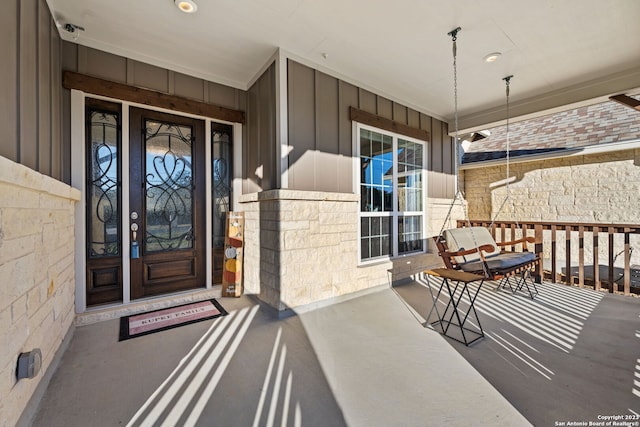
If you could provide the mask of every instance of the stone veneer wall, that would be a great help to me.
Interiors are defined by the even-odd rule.
[[[434,264],[434,256],[422,254],[358,267],[358,220],[359,196],[354,194],[287,190],[272,190],[242,196],[240,201],[241,209],[245,211],[244,285],[246,293],[259,295],[260,299],[279,310],[311,306],[320,302],[389,284],[390,279],[398,280]]]
[[[521,221],[548,221],[586,223],[640,223],[640,150],[636,149],[531,162],[510,164],[510,175],[517,177],[510,185],[510,191],[514,206],[515,218]],[[464,182],[470,217],[474,219],[493,219],[502,204],[506,194],[506,187],[495,183],[504,183],[506,175],[506,165],[464,170]],[[635,249],[632,255],[632,263],[640,264],[640,235],[631,235],[631,246]],[[514,219],[509,205],[504,207],[498,218],[509,221]],[[608,250],[606,245],[602,244],[601,251]],[[591,254],[587,252],[585,256],[590,260]],[[623,261],[620,256],[615,265]]]
[[[15,426],[42,379],[50,377],[49,368],[63,342],[68,343],[70,338],[75,315],[74,304],[74,205],[80,198],[80,192],[67,185],[0,156],[0,408],[0,426]],[[19,354],[40,347],[43,359],[41,371],[35,378],[16,381],[17,361]]]

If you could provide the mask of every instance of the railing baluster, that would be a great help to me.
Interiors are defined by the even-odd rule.
[[[630,234],[631,228],[624,228],[624,295],[629,296],[630,294],[630,280],[631,276],[630,267]]]
[[[554,223],[551,227],[551,269],[552,283],[556,283],[558,281],[557,272],[557,246],[556,239],[557,227]]]
[[[609,260],[608,271],[609,281],[608,279],[609,285],[609,292],[614,294],[617,290],[616,282],[614,280],[614,234],[615,232],[614,227],[609,226],[608,229],[609,253]]]
[[[578,239],[579,237],[578,244],[579,244],[578,249],[578,258],[579,256],[578,265],[578,284],[580,288],[584,288],[584,277],[585,273],[584,264],[584,226],[580,225],[578,228]]]
[[[544,269],[542,264],[543,256],[543,226],[540,224],[535,224],[534,229],[534,235],[535,239],[534,248],[534,253],[540,254],[541,261],[536,267],[535,273],[536,283],[541,283],[544,279]]]
[[[531,231],[535,238],[535,247],[529,249],[542,256],[550,254],[550,279],[553,283],[564,282],[568,284],[600,290],[607,288],[610,293],[640,294],[640,290],[632,284],[634,279],[631,274],[632,252],[630,241],[631,234],[640,235],[640,224],[609,224],[529,221],[525,222],[506,221],[470,220],[457,220],[457,227],[476,226],[487,227],[497,243],[527,237]],[[533,272],[536,280],[542,281],[546,277],[548,281],[549,270],[545,270],[544,265],[540,264],[539,269]],[[564,254],[566,258],[564,263],[558,263],[558,257],[563,255],[563,249],[557,233],[565,231]],[[577,231],[577,262],[573,263],[571,250],[576,251],[572,238],[573,231]],[[585,260],[585,254],[593,248],[593,274],[589,268],[589,260]],[[624,255],[624,268],[614,266],[619,255]],[[523,249],[518,245],[509,245],[505,250],[519,251]],[[608,259],[600,256],[601,246],[604,253],[608,248]],[[548,229],[550,233],[550,239],[545,233]],[[606,232],[608,247],[604,241]],[[593,237],[587,236],[590,231]],[[625,246],[621,252],[620,246]],[[608,267],[605,273],[605,263]],[[623,274],[618,273],[622,270]]]
[[[599,240],[598,236],[599,232],[599,227],[595,226],[593,228],[593,261],[594,283],[594,290],[600,290],[601,288],[599,262]]]
[[[565,231],[565,255],[566,253],[565,260],[565,283],[572,285],[573,283],[573,278],[571,270],[571,241],[572,227],[569,225],[564,227]]]

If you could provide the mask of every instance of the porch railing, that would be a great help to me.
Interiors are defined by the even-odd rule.
[[[640,294],[640,224],[577,223],[559,222],[532,222],[496,221],[470,220],[471,225],[487,227],[497,242],[506,241],[524,235],[535,237],[535,252],[541,254],[543,261],[543,269],[535,272],[537,281],[546,280],[574,285],[581,287],[587,286],[597,290],[606,289],[611,293]],[[467,227],[467,220],[457,220],[457,227]],[[506,248],[510,250],[518,250],[518,248]]]

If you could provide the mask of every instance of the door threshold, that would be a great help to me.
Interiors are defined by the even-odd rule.
[[[215,285],[208,289],[204,289],[175,293],[135,300],[127,304],[118,304],[102,305],[98,307],[89,308],[83,313],[76,314],[75,325],[79,326],[91,324],[131,315],[190,303],[213,298],[221,298],[222,285]]]

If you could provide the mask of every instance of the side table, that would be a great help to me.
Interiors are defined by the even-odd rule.
[[[428,322],[435,308],[438,319],[430,324],[440,326],[442,334],[468,346],[478,340],[484,337],[484,333],[474,305],[485,278],[480,275],[461,271],[442,268],[423,271],[426,278],[428,287],[433,301],[433,306],[427,317]],[[448,292],[449,300],[441,316],[437,306],[440,296],[444,289]],[[434,295],[429,279],[441,278],[437,294]],[[476,325],[473,329],[465,326],[471,312],[475,318]],[[450,325],[460,329],[462,338],[451,334]],[[476,281],[480,282],[476,290],[471,292],[469,288],[469,284]],[[465,303],[461,307],[462,299],[466,295],[468,299],[468,309],[464,312]],[[457,289],[462,286],[459,293]],[[457,322],[454,322],[454,315]]]

